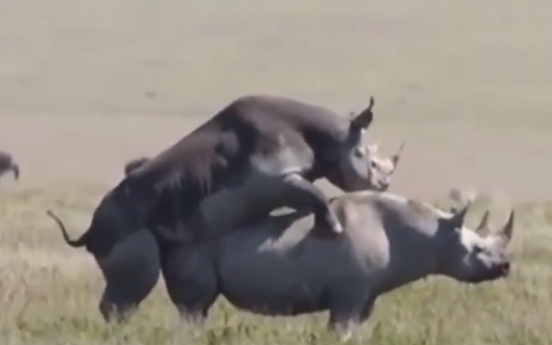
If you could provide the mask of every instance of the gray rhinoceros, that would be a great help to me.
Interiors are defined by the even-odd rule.
[[[345,226],[343,236],[324,241],[310,232],[314,224],[312,214],[298,212],[281,216],[271,216],[253,225],[239,228],[223,237],[192,246],[183,246],[161,248],[162,268],[168,293],[184,319],[202,322],[217,297],[221,295],[238,308],[266,315],[294,315],[329,310],[329,326],[344,336],[350,336],[353,329],[368,318],[378,297],[396,288],[430,275],[446,275],[461,282],[478,283],[508,276],[510,268],[507,247],[513,232],[514,212],[501,230],[486,236],[478,235],[478,230],[487,228],[488,212],[474,232],[463,224],[469,205],[454,214],[442,211],[424,203],[384,192],[353,192],[333,199],[330,204]]]
[[[9,172],[13,173],[15,180],[18,180],[19,178],[20,173],[20,169],[18,165],[15,161],[12,155],[6,152],[0,151],[0,177]]]
[[[477,231],[487,228],[488,212],[474,231],[463,225],[468,206],[455,213],[445,212],[418,201],[387,193],[355,192],[332,199],[330,204],[345,225],[344,236],[324,240],[310,231],[314,224],[313,215],[307,212],[268,217],[255,224],[235,229],[224,236],[193,245],[159,246],[151,232],[144,230],[134,232],[128,239],[117,244],[105,265],[100,265],[106,281],[106,287],[100,303],[101,314],[107,319],[124,320],[136,308],[156,284],[161,266],[169,296],[184,319],[201,323],[207,316],[208,311],[218,296],[222,295],[238,308],[271,315],[293,315],[326,310],[330,311],[329,326],[344,335],[350,334],[355,327],[367,319],[378,296],[401,286],[430,275],[446,275],[464,282],[477,283],[507,276],[510,268],[507,247],[513,233],[514,217],[513,211],[506,225],[499,231],[482,236]],[[62,222],[57,222],[65,233]]]
[[[62,221],[51,210],[46,213],[55,220],[61,230],[66,243],[73,247],[85,247],[94,257],[106,280],[106,285],[100,304],[100,311],[106,320],[121,320],[127,310],[139,305],[154,287],[158,279],[160,267],[158,242],[159,236],[163,236],[164,232],[153,232],[148,228],[143,226],[141,211],[139,207],[133,206],[127,194],[121,192],[119,185],[105,195],[94,212],[91,223],[88,229],[80,238],[72,240],[69,236]],[[368,164],[364,175],[366,180],[363,185],[368,189],[377,188],[372,182],[372,176],[382,173],[381,166],[391,165],[396,166],[400,153],[390,157],[384,157],[378,153],[377,146],[367,144],[364,158],[379,164]],[[126,174],[146,162],[148,158],[142,157],[129,161],[124,168]],[[210,211],[218,214],[228,212],[225,205],[210,203]],[[160,241],[165,246],[180,245],[180,242],[171,243],[170,238]],[[227,230],[223,229],[209,229],[216,237]],[[393,170],[388,170],[386,174],[392,174]],[[229,200],[231,204],[240,200]],[[252,209],[257,204],[250,204]],[[204,209],[207,215],[209,210]],[[390,176],[384,178],[389,180]]]

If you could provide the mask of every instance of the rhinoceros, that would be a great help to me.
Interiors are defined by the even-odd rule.
[[[170,239],[174,242],[192,240],[203,235],[195,230],[232,227],[264,216],[274,210],[285,206],[297,209],[312,209],[321,235],[340,234],[342,227],[328,205],[326,195],[311,182],[324,177],[343,191],[370,189],[386,190],[399,158],[398,154],[390,160],[380,160],[363,141],[363,134],[373,119],[374,97],[370,98],[370,105],[354,118],[348,119],[326,108],[283,97],[260,95],[251,95],[236,99],[205,123],[166,150],[142,163],[129,172],[121,183],[130,200],[145,212],[145,226],[151,229],[178,229]],[[215,217],[205,214],[204,210],[215,207],[225,212]],[[170,237],[166,232],[161,238]]]
[[[378,297],[401,286],[431,275],[444,275],[466,283],[479,283],[509,276],[510,262],[507,246],[512,237],[514,222],[513,209],[503,229],[494,232],[488,230],[488,210],[474,231],[463,224],[470,204],[453,213],[443,211],[423,202],[386,192],[360,191],[346,194],[332,199],[330,205],[345,226],[343,236],[326,241],[312,234],[312,227],[316,226],[311,213],[301,212],[267,217],[257,223],[238,228],[222,237],[191,246],[161,247],[161,264],[166,286],[171,299],[184,319],[200,323],[207,317],[209,308],[220,294],[238,308],[266,315],[294,315],[329,310],[329,327],[346,337],[351,335],[356,326],[367,320]],[[485,236],[479,234],[484,228],[489,233]]]
[[[158,253],[158,240],[167,245],[178,245],[182,242],[171,242],[172,237],[164,238],[164,231],[154,232],[143,225],[143,210],[132,203],[132,196],[122,192],[122,184],[119,184],[104,196],[93,213],[91,223],[86,232],[77,239],[71,239],[68,234],[62,221],[50,209],[46,212],[57,223],[67,244],[75,248],[84,246],[94,257],[107,282],[100,305],[101,314],[108,320],[119,320],[124,318],[110,312],[110,309],[125,310],[139,304],[149,293],[154,287],[158,279],[160,263]],[[367,146],[366,157],[383,165],[386,162],[396,165],[400,153],[394,156],[385,158],[378,153],[377,146]],[[141,157],[128,162],[124,168],[126,175],[148,161],[148,157]],[[373,186],[369,181],[372,175],[382,173],[376,166],[369,165],[366,176],[368,189]],[[225,206],[212,203],[210,207],[213,212],[219,214],[224,210]],[[203,226],[215,224],[217,222],[204,222]],[[226,231],[211,231],[216,234]],[[237,201],[230,199],[229,204]],[[222,207],[217,210],[213,205]],[[210,212],[204,209],[207,215]]]
[[[6,152],[4,152],[0,151],[0,177],[9,172],[13,173],[15,180],[18,180],[19,178],[20,173],[20,169],[18,165],[15,161],[12,155]]]
[[[240,221],[246,223],[248,219],[260,218],[270,211],[283,206],[304,206],[309,203],[309,190],[317,192],[319,202],[325,198],[322,192],[310,182],[323,177],[342,190],[387,190],[405,144],[392,157],[384,157],[379,153],[377,145],[368,145],[363,142],[364,132],[373,120],[374,98],[370,99],[369,107],[360,114],[347,119],[325,108],[285,98],[270,96],[248,96],[237,99],[211,119],[171,147],[155,157],[140,157],[127,162],[124,167],[125,178],[102,198],[95,212],[89,229],[77,240],[71,241],[72,246],[85,246],[96,258],[106,257],[116,243],[141,227],[154,231],[163,240],[180,243],[189,240],[189,234],[183,231],[181,236],[159,229],[184,228],[182,220],[188,218],[188,228],[215,229],[229,227]],[[309,176],[303,177],[291,172],[283,180],[279,174],[265,175],[255,170],[258,163],[264,170],[297,163],[307,155],[311,169],[299,172]],[[305,156],[295,154],[298,146],[310,153]],[[217,209],[217,217],[212,217],[206,210]],[[277,146],[271,141],[274,135],[278,135]],[[319,221],[320,212],[315,212]]]
[[[257,222],[236,229],[216,238],[192,244],[169,246],[158,243],[151,232],[143,230],[134,233],[113,251],[110,270],[103,270],[107,285],[100,304],[100,310],[106,319],[125,320],[146,296],[158,279],[158,271],[161,266],[168,293],[183,319],[200,325],[207,318],[209,309],[218,296],[223,296],[232,304],[238,308],[266,315],[296,315],[327,310],[330,314],[328,326],[345,337],[350,336],[356,327],[369,318],[378,296],[416,280],[433,275],[445,275],[462,282],[479,283],[509,276],[510,262],[507,247],[513,234],[514,216],[513,210],[505,226],[496,232],[488,230],[488,211],[474,231],[463,224],[470,204],[455,213],[445,212],[423,202],[386,192],[358,191],[330,199],[330,205],[345,226],[343,236],[326,239],[316,236],[312,229],[315,225],[314,216],[307,211],[275,216],[271,215]],[[124,270],[115,270],[116,264],[129,266]],[[483,236],[478,232],[484,229],[488,235]]]

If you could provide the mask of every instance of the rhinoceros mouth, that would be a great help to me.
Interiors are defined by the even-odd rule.
[[[510,274],[510,263],[508,262],[506,262],[502,264],[497,268],[497,271],[499,271],[499,277],[503,277],[505,278],[509,276]]]
[[[481,282],[491,281],[503,278],[507,278],[510,274],[510,262],[506,262],[501,264],[494,266],[479,276],[473,277],[469,281],[469,283],[474,284],[483,283]]]
[[[379,184],[378,184],[376,188],[378,190],[376,191],[384,192],[388,190],[390,185],[389,183],[381,183]]]

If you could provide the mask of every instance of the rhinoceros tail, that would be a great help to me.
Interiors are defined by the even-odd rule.
[[[16,181],[19,180],[20,173],[20,169],[18,165],[15,162],[13,165],[12,163],[11,169],[14,175],[14,177]]]
[[[46,214],[56,222],[62,233],[64,239],[66,243],[72,247],[76,248],[84,246],[86,241],[86,233],[78,239],[74,240],[70,239],[65,226],[61,219],[50,210],[47,210]]]

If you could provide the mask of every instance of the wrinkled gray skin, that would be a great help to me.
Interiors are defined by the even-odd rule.
[[[13,173],[15,181],[19,179],[20,171],[19,167],[10,153],[0,151],[0,178],[7,173]]]
[[[254,225],[244,227],[216,240],[208,241],[200,245],[172,247],[163,250],[161,263],[169,295],[184,319],[202,324],[217,296],[221,295],[238,308],[266,315],[296,315],[326,310],[330,313],[328,326],[346,339],[353,335],[355,328],[368,319],[379,296],[416,280],[433,275],[444,275],[462,282],[475,284],[508,276],[510,268],[507,247],[513,233],[514,215],[513,210],[506,224],[501,230],[492,232],[488,228],[488,211],[475,231],[466,227],[464,221],[469,205],[453,214],[439,210],[423,203],[388,193],[366,192],[354,192],[335,198],[330,204],[344,225],[344,236],[334,240],[323,240],[313,235],[311,228],[314,224],[312,214],[296,213],[280,216],[271,216]],[[478,233],[485,230],[491,234],[483,236]]]

